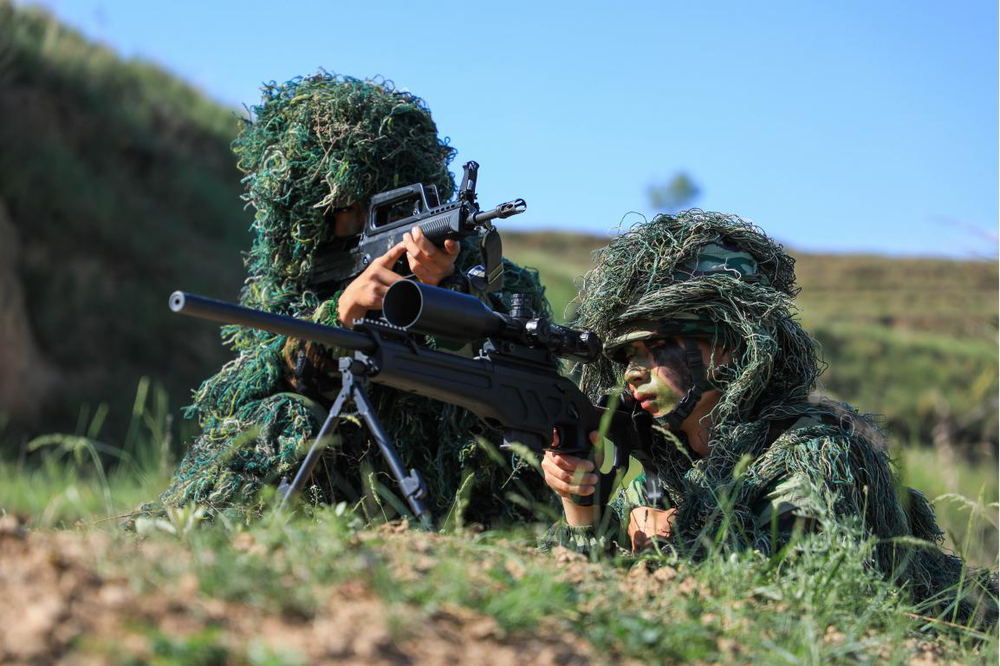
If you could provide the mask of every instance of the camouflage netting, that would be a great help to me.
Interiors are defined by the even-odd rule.
[[[711,453],[694,462],[683,448],[658,435],[654,457],[677,515],[676,529],[679,545],[694,553],[705,550],[707,537],[723,532],[729,547],[753,547],[769,553],[776,546],[769,529],[757,524],[760,509],[789,478],[798,483],[798,510],[817,519],[849,520],[862,515],[866,532],[877,537],[876,564],[881,571],[910,588],[917,599],[954,603],[957,595],[950,591],[962,577],[963,562],[937,548],[943,537],[928,501],[920,492],[899,487],[884,449],[882,434],[872,421],[847,406],[810,398],[820,372],[815,343],[796,321],[794,260],[754,226],[735,216],[693,210],[671,215],[661,215],[618,236],[596,255],[596,267],[584,277],[576,325],[592,329],[605,338],[617,327],[632,320],[667,321],[692,318],[714,324],[713,347],[730,351],[731,361],[708,371],[723,394],[712,413]],[[595,398],[621,386],[625,366],[607,358],[582,370],[582,386]],[[982,597],[986,615],[996,618],[996,582],[985,573],[967,574],[966,587],[983,585],[993,592]],[[979,595],[972,594],[959,601],[961,617],[973,616]],[[718,498],[733,502],[727,524]],[[906,543],[914,537],[931,543],[921,547]],[[736,257],[736,261],[719,261],[718,256]]]
[[[233,145],[244,180],[247,201],[255,207],[254,241],[246,260],[249,274],[239,300],[245,306],[336,325],[336,297],[324,302],[303,287],[316,248],[333,232],[328,213],[357,203],[365,207],[375,193],[416,182],[437,186],[443,201],[455,191],[448,165],[455,151],[439,139],[430,113],[421,100],[384,82],[363,81],[321,73],[279,85],[271,84]],[[320,391],[292,392],[283,337],[242,327],[223,327],[223,339],[236,353],[235,358],[200,386],[186,415],[198,418],[203,431],[186,455],[161,501],[176,505],[194,501],[218,508],[255,509],[261,487],[293,474],[304,451],[316,434],[331,400]],[[467,469],[473,472],[466,518],[487,523],[517,511],[505,498],[508,491],[550,499],[538,475],[518,464],[496,465],[477,444],[476,436],[487,434],[473,415],[450,406],[373,385],[369,393],[385,428],[397,446],[405,464],[420,469],[430,488],[429,506],[438,514],[453,503]],[[358,423],[341,421],[339,446],[333,446],[314,474],[314,498],[358,501],[371,478],[396,491],[379,455]],[[513,292],[530,293],[539,312],[549,312],[536,272],[506,262],[504,301]],[[456,266],[465,270],[481,261],[471,242],[463,244]],[[372,465],[376,476],[360,471]]]

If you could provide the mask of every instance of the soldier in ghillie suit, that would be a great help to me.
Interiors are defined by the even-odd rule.
[[[436,125],[421,99],[383,83],[319,74],[268,87],[233,145],[246,189],[246,199],[255,209],[253,245],[245,260],[249,274],[239,298],[243,306],[335,326],[348,325],[369,310],[378,310],[387,286],[399,277],[390,269],[404,255],[418,280],[467,292],[472,288],[462,272],[479,262],[479,253],[472,243],[448,241],[438,249],[417,232],[373,262],[363,274],[326,294],[306,287],[317,248],[358,234],[373,194],[417,182],[435,186],[443,202],[456,188],[448,166],[455,151],[438,138]],[[236,356],[197,390],[186,415],[197,418],[203,431],[187,453],[162,499],[168,506],[197,502],[215,510],[229,509],[251,513],[261,507],[260,489],[294,474],[306,448],[315,436],[339,387],[331,351],[257,330],[227,325],[222,336]],[[458,408],[375,385],[368,392],[378,415],[407,466],[421,470],[429,489],[428,507],[439,514],[452,504],[460,488],[467,496],[466,519],[486,523],[517,511],[504,497],[510,491],[549,498],[539,475],[522,463],[492,464],[476,439],[487,434],[474,416]],[[316,469],[308,495],[316,499],[357,501],[378,486],[395,488],[359,420],[342,419],[336,440]],[[530,294],[539,313],[549,309],[536,273],[505,262],[505,291],[491,296],[490,306],[502,308],[512,292]]]
[[[547,482],[563,499],[566,519],[554,528],[554,540],[583,549],[619,544],[635,551],[661,542],[696,557],[721,536],[724,547],[776,552],[798,532],[823,529],[823,525],[860,521],[863,532],[876,538],[873,565],[888,577],[909,588],[915,598],[957,608],[958,617],[996,620],[996,575],[964,569],[962,560],[939,549],[943,536],[928,500],[920,492],[899,485],[884,449],[884,436],[872,420],[846,405],[811,397],[820,371],[816,344],[794,317],[794,260],[758,229],[735,216],[692,210],[638,224],[596,254],[596,265],[584,278],[576,324],[595,331],[605,340],[605,358],[583,369],[581,384],[593,399],[622,390],[653,418],[650,470],[613,499],[603,532],[594,527],[600,511],[572,503],[573,495],[593,495],[597,480],[592,463],[549,451],[542,463]],[[914,538],[929,543],[914,546]]]

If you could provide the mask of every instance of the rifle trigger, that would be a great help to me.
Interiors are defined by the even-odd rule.
[[[487,285],[486,292],[499,292],[503,287],[503,261],[502,240],[499,233],[495,228],[491,228],[481,239],[481,248],[485,277]]]

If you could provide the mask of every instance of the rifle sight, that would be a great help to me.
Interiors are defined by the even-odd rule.
[[[534,317],[530,309],[521,304],[515,309],[514,316],[495,312],[474,296],[427,285],[410,280],[399,280],[388,289],[383,302],[383,315],[390,324],[418,333],[464,343],[471,343],[490,338],[503,340],[530,347],[546,350],[554,354],[583,362],[591,362],[602,352],[603,346],[598,336],[591,331],[574,329],[550,323],[547,319]]]

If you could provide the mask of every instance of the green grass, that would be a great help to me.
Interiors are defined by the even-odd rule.
[[[773,559],[755,553],[719,554],[697,564],[675,555],[587,559],[567,551],[541,552],[535,547],[547,525],[524,525],[484,532],[454,526],[434,535],[366,518],[360,508],[342,504],[285,514],[272,512],[249,522],[224,515],[208,523],[195,505],[135,520],[135,531],[121,529],[122,519],[164,489],[175,462],[167,444],[178,428],[168,418],[164,394],[147,382],[139,387],[127,436],[129,447],[100,457],[102,420],[99,412],[81,420],[81,433],[35,439],[33,456],[0,463],[0,521],[14,516],[27,524],[28,534],[11,543],[10,523],[0,523],[0,542],[7,563],[56,562],[76,580],[88,580],[86,612],[101,619],[92,626],[71,613],[64,626],[82,627],[65,648],[75,655],[135,664],[309,664],[331,656],[366,661],[449,650],[453,662],[509,648],[529,661],[554,649],[563,661],[790,663],[907,663],[920,656],[948,663],[983,663],[997,653],[997,638],[946,624],[952,620],[917,606],[863,565],[871,545],[848,527],[830,526]],[[970,465],[963,457],[922,449],[905,449],[898,454],[905,481],[932,497],[954,548],[976,564],[997,567],[997,464]]]
[[[529,529],[431,534],[370,523],[340,504],[291,517],[272,513],[251,524],[188,521],[189,515],[139,525],[142,536],[120,530],[112,523],[78,523],[74,536],[55,540],[61,549],[71,540],[85,556],[63,556],[64,567],[89,571],[100,587],[115,587],[115,595],[95,592],[90,609],[104,618],[99,629],[75,643],[74,654],[140,663],[311,663],[332,655],[321,636],[337,641],[339,658],[372,659],[424,650],[445,639],[471,651],[476,643],[516,646],[529,662],[539,643],[583,661],[782,663],[909,663],[919,655],[929,655],[944,663],[983,663],[997,654],[997,637],[951,626],[916,606],[863,565],[870,545],[846,528],[829,528],[773,559],[752,553],[713,557],[697,565],[673,555],[588,560],[567,551],[539,552],[534,545],[540,533]],[[381,639],[365,653],[346,633],[375,631]],[[28,535],[25,543],[45,552],[55,546],[44,529]],[[130,618],[120,610],[131,602],[104,607],[103,598],[132,600],[146,610]],[[60,477],[49,474],[33,478],[57,494]],[[77,510],[62,506],[48,511],[72,521]],[[195,625],[170,620],[178,613],[201,618]],[[14,492],[4,489],[0,504],[8,507]],[[128,498],[132,490],[117,489],[116,501]],[[297,631],[315,638],[296,639]]]
[[[962,459],[960,453],[951,449],[901,448],[895,454],[903,482],[907,485],[919,489],[934,502],[935,510],[949,547],[973,565],[996,568],[998,560],[998,501],[1000,490],[996,458],[985,458],[972,462]]]
[[[179,427],[170,421],[164,392],[145,381],[138,389],[124,448],[101,456],[102,412],[86,415],[77,435],[52,435],[33,441],[33,456],[0,463],[0,516],[17,516],[31,531],[24,540],[9,542],[9,528],[0,523],[0,543],[8,563],[51,561],[88,583],[86,612],[102,619],[93,627],[72,615],[65,626],[88,626],[68,644],[72,654],[122,663],[308,664],[330,656],[328,642],[335,639],[339,658],[370,660],[448,648],[453,660],[474,659],[475,650],[511,649],[527,658],[554,649],[564,660],[597,661],[780,663],[907,663],[919,656],[960,663],[981,663],[997,652],[996,637],[957,627],[917,606],[863,565],[871,545],[848,528],[830,526],[774,559],[754,553],[720,554],[696,564],[675,555],[587,559],[567,551],[541,552],[535,546],[547,525],[519,526],[484,533],[453,526],[437,535],[365,519],[363,511],[342,504],[289,514],[269,513],[251,522],[222,515],[210,524],[195,505],[135,521],[136,532],[120,528],[123,517],[164,489],[174,464],[168,443]],[[898,455],[905,480],[933,497],[954,548],[975,563],[997,567],[997,465],[973,466],[959,456],[912,448]]]

